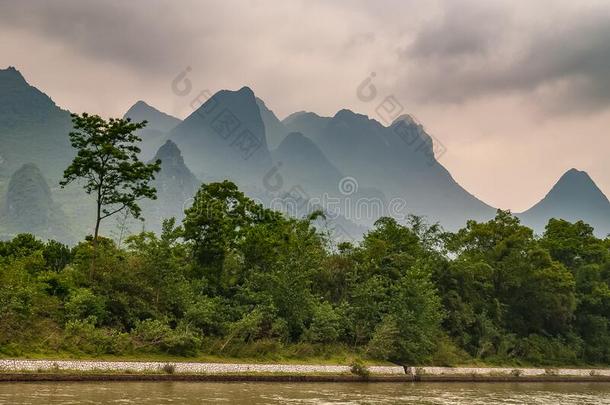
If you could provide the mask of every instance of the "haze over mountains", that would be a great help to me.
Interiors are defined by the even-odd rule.
[[[408,214],[424,215],[429,222],[439,222],[450,231],[465,225],[467,219],[486,220],[494,217],[495,209],[481,201],[460,186],[435,157],[434,143],[423,127],[408,115],[398,117],[388,126],[366,116],[345,109],[328,118],[309,112],[297,112],[280,121],[270,108],[246,86],[236,91],[221,90],[183,120],[165,114],[143,101],[138,101],[124,115],[135,121],[148,120],[147,128],[140,130],[142,159],[160,158],[163,163],[154,185],[158,190],[158,200],[144,203],[145,228],[159,231],[162,218],[172,216],[181,217],[185,205],[192,197],[201,182],[218,181],[228,178],[239,184],[247,194],[277,209],[278,198],[289,213],[301,216],[320,205],[333,213],[331,220],[355,239],[382,214],[402,219]],[[61,209],[53,198],[57,182],[73,155],[67,135],[71,128],[69,112],[57,107],[48,96],[28,84],[17,70],[10,68],[0,72],[0,199],[4,204],[33,199],[51,208],[40,210],[51,223],[65,211],[69,222],[86,214],[83,200],[75,197],[54,199],[61,202]],[[540,233],[551,217],[560,217],[571,221],[582,220],[593,225],[600,236],[610,233],[610,202],[586,173],[570,169],[542,201],[518,216]],[[45,188],[38,179],[39,187],[12,187],[7,193],[8,178],[26,163],[33,163],[39,167],[51,188]],[[90,231],[86,224],[78,223],[76,235],[63,235],[62,240],[77,240]],[[19,183],[23,178],[38,178],[30,166],[27,170],[10,181]],[[20,219],[10,224],[11,231],[31,232],[32,226],[20,226]],[[299,205],[297,210],[288,209],[287,197]],[[41,235],[62,234],[68,226],[57,232],[35,231]],[[0,233],[9,225],[0,223]]]
[[[32,163],[24,165],[11,176],[6,193],[0,205],[0,239],[9,239],[20,233],[31,233],[43,239],[53,239],[66,242],[74,242],[67,224],[67,219],[61,209],[53,200],[50,189],[38,167]]]
[[[271,167],[271,155],[266,141],[265,128],[254,94],[251,89],[244,87],[237,91],[222,90],[214,95],[183,121],[170,131],[168,138],[175,142],[183,154],[187,165],[203,181],[216,181],[228,178],[245,187],[254,183],[260,184],[260,180]]]
[[[35,162],[44,173],[50,177],[58,178],[70,161],[73,154],[67,134],[72,129],[70,113],[60,108],[45,94],[34,87],[29,85],[19,71],[12,67],[0,71],[0,151],[2,169],[10,175],[25,163]]]
[[[181,153],[176,144],[168,140],[159,149],[152,160],[161,160],[161,170],[156,176],[152,184],[157,190],[157,200],[145,201],[142,203],[143,213],[148,229],[156,231],[160,231],[163,219],[175,217],[178,222],[182,220],[184,216],[184,211],[199,187],[201,183],[189,169],[185,164]]]

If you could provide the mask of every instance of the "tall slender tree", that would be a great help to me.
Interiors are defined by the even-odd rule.
[[[160,159],[153,163],[144,163],[137,158],[140,150],[137,144],[142,140],[134,133],[139,129],[144,128],[147,122],[133,123],[128,119],[113,119],[105,120],[99,116],[83,113],[82,115],[72,114],[74,131],[69,134],[72,146],[77,150],[76,156],[64,173],[64,177],[60,184],[62,188],[77,180],[83,180],[83,188],[89,195],[94,195],[96,203],[96,215],[93,242],[95,247],[99,235],[100,225],[103,220],[113,215],[126,210],[135,218],[140,218],[141,209],[137,202],[145,198],[156,199],[156,189],[149,185],[155,174],[160,171]]]

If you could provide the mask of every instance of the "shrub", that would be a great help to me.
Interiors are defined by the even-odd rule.
[[[64,338],[61,345],[63,349],[69,352],[80,352],[94,355],[114,353],[114,347],[116,332],[111,330],[106,329],[96,328],[94,318],[88,318],[83,320],[72,320],[67,322],[65,326]]]
[[[341,334],[341,318],[330,304],[326,302],[323,302],[315,306],[313,317],[309,328],[305,333],[306,340],[315,343],[328,343],[335,342]]]
[[[173,364],[167,363],[162,366],[161,370],[167,374],[174,374],[176,369],[175,365]]]
[[[556,376],[558,375],[558,371],[554,369],[547,368],[546,370],[545,368],[545,375],[550,376]]]
[[[95,295],[91,290],[84,288],[80,288],[72,291],[68,300],[65,304],[66,317],[71,320],[90,318],[95,321],[92,323],[102,322],[106,317],[105,306],[104,299]]]
[[[201,344],[201,340],[191,332],[186,329],[181,328],[174,330],[170,330],[169,336],[166,336],[161,345],[161,349],[171,354],[182,356],[194,356],[196,355]]]
[[[397,357],[398,347],[400,336],[400,332],[394,318],[388,315],[376,328],[372,338],[369,342],[367,348],[367,352],[374,358],[384,360],[389,360]]]
[[[146,320],[137,323],[131,334],[137,348],[149,351],[163,351],[172,354],[183,356],[192,356],[196,355],[202,341],[193,333],[182,327],[173,330],[164,322],[157,320]]]
[[[370,376],[370,371],[360,359],[355,359],[350,365],[350,372],[353,374],[366,379]]]
[[[462,364],[470,360],[470,356],[463,350],[456,345],[450,338],[445,335],[438,340],[437,348],[432,358],[433,364],[440,366],[453,366],[457,364]]]

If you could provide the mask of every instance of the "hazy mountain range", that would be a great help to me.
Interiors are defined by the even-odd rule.
[[[408,214],[425,215],[429,222],[440,222],[446,229],[453,230],[464,226],[467,219],[484,220],[494,217],[495,210],[461,187],[435,157],[434,143],[423,126],[407,115],[396,118],[389,127],[366,116],[345,109],[328,118],[309,112],[298,112],[280,120],[250,88],[244,87],[236,91],[221,90],[183,120],[166,114],[139,100],[124,115],[135,121],[148,120],[147,128],[140,130],[142,159],[161,158],[162,168],[155,181],[159,199],[144,203],[145,228],[159,230],[161,218],[172,216],[180,217],[201,182],[231,179],[240,185],[246,193],[267,205],[301,216],[317,207],[322,207],[330,214],[326,224],[336,233],[358,238],[380,215],[390,215],[401,219]],[[85,213],[82,200],[73,196],[53,198],[62,172],[74,155],[67,136],[71,128],[69,112],[57,107],[48,96],[28,84],[17,70],[11,68],[0,71],[0,214],[0,236],[16,231],[37,233],[42,237],[54,235],[66,241],[80,238],[90,230],[80,221],[72,226],[74,235],[66,235],[68,226],[57,227],[55,221],[73,222]],[[610,232],[610,202],[586,173],[572,169],[563,176],[543,200],[519,216],[524,223],[541,233],[551,216],[573,221],[582,219],[595,227],[598,234],[604,236]],[[37,210],[48,219],[25,220],[30,210]],[[25,207],[16,211],[15,204]],[[37,204],[48,208],[36,209]]]

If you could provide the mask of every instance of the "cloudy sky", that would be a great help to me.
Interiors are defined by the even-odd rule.
[[[306,110],[330,116],[343,107],[378,118],[377,107],[385,97],[394,96],[447,150],[440,160],[464,187],[491,205],[521,211],[539,201],[563,172],[573,167],[588,171],[605,193],[610,195],[610,1],[535,0],[485,1],[332,0],[152,1],[0,1],[0,68],[15,65],[29,82],[49,94],[59,106],[76,112],[87,111],[107,116],[120,116],[139,98],[178,117],[188,116],[192,99],[202,90],[237,89],[247,84],[281,118],[295,111]],[[185,70],[193,88],[187,96],[172,91],[172,81]],[[357,95],[360,84],[369,77],[377,95],[372,101]]]

